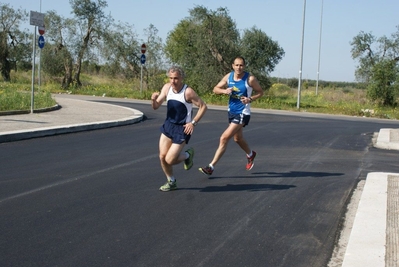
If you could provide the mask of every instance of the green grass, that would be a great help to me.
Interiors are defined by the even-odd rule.
[[[252,107],[256,108],[293,111],[343,115],[372,117],[390,119],[399,119],[399,113],[397,107],[380,107],[368,101],[366,97],[366,90],[351,88],[319,88],[317,96],[314,88],[301,89],[300,108],[297,108],[297,100],[298,96],[297,89],[290,88],[283,84],[274,84],[271,88],[265,91],[265,95],[252,103]],[[35,88],[35,109],[53,106],[56,104],[51,94],[67,93],[79,95],[102,96],[120,98],[149,100],[153,92],[161,89],[152,90],[144,88],[142,91],[140,81],[123,82],[122,80],[105,78],[101,76],[91,76],[82,74],[81,78],[83,86],[79,88],[72,86],[67,90],[61,89],[59,81],[55,81],[43,76],[43,86],[39,89]],[[0,82],[0,111],[19,110],[26,110],[30,109],[31,87],[28,77],[29,73],[19,74],[14,73],[13,78],[11,83]],[[224,95],[214,95],[211,89],[207,92],[198,93],[207,104],[227,106],[228,97]]]
[[[16,84],[0,82],[0,111],[28,111],[31,109],[32,97],[31,90],[28,85],[24,84]],[[56,101],[52,97],[50,92],[46,91],[39,91],[34,94],[34,110],[41,109],[51,107],[56,105]]]

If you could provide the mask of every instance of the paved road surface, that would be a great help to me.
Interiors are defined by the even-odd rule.
[[[276,116],[271,112],[253,116],[246,133],[250,142],[256,143],[260,153],[254,170],[250,173],[240,170],[239,151],[233,143],[229,147],[229,151],[213,176],[209,179],[192,170],[188,179],[183,171],[177,170],[180,190],[165,195],[156,190],[163,181],[157,160],[157,129],[165,114],[126,100],[118,100],[119,104],[140,111],[145,110],[146,120],[135,125],[10,143],[0,144],[2,163],[2,185],[0,205],[3,217],[1,228],[5,230],[5,238],[1,244],[3,256],[14,266],[22,266],[29,262],[33,266],[88,266],[148,266],[153,265],[176,266],[224,266],[318,266],[327,260],[331,251],[340,217],[334,211],[341,214],[346,201],[359,179],[365,179],[368,172],[397,170],[397,151],[369,147],[371,137],[381,129],[395,129],[397,122],[347,118],[324,116],[316,118],[311,114],[292,115],[284,112],[276,112],[287,116]],[[102,104],[65,99],[61,111],[73,111],[70,116],[64,114],[58,123],[66,129],[94,129],[98,120],[109,123],[119,118],[105,118],[105,111],[115,110],[110,116],[131,120],[132,112],[125,108],[117,108]],[[196,164],[207,164],[225,123],[225,113],[212,111],[202,122],[191,142],[196,148]],[[43,113],[23,115],[0,117],[2,124],[35,125],[42,133],[48,127],[47,134],[57,134]],[[67,116],[71,121],[85,116],[71,107],[78,103],[93,113],[81,122],[65,123]],[[94,106],[102,108],[93,114]],[[357,247],[357,251],[364,251],[364,247]],[[23,164],[19,165],[15,158],[20,159]]]

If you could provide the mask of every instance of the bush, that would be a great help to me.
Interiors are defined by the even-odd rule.
[[[399,76],[399,71],[395,61],[381,61],[373,66],[371,79],[369,84],[367,88],[367,94],[368,98],[380,105],[387,106],[395,106],[396,95],[399,90],[399,85],[397,81]]]
[[[285,95],[283,96],[291,95],[292,93],[292,89],[288,86],[284,84],[280,83],[274,83],[270,88],[267,94],[270,96],[274,96],[281,95],[279,96]]]

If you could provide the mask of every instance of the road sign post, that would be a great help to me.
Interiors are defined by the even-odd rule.
[[[143,83],[143,64],[141,64],[141,76],[140,89],[140,93],[142,93]]]
[[[41,52],[45,44],[45,41],[43,36],[41,34],[38,39],[38,45],[40,49],[39,52],[39,61],[38,78],[38,87],[40,91],[41,81]]]
[[[41,36],[43,35],[39,36],[38,41],[38,45],[41,50],[44,46],[45,42],[45,41],[43,36]]]
[[[141,53],[144,54],[145,54],[146,50],[146,45],[143,43],[141,46]]]
[[[143,53],[141,56],[140,62],[141,60],[141,64],[145,64],[146,60],[146,57]]]
[[[44,35],[45,31],[45,26],[38,26],[38,31],[40,35]]]
[[[34,30],[33,50],[33,60],[32,73],[31,90],[31,112],[33,115],[34,107],[34,86],[35,68],[35,62],[36,52],[35,54],[36,46],[36,30]]]
[[[39,64],[38,77],[38,81],[39,89],[40,91],[41,81],[41,51],[45,43],[43,38],[41,42],[40,39],[45,32],[45,27],[44,25],[42,26],[38,26],[38,31],[41,36],[40,35],[38,43],[41,50],[39,50]],[[42,45],[41,43],[42,41]]]
[[[44,13],[37,12],[33,11],[30,11],[30,25],[37,26],[43,26],[44,24]]]
[[[141,52],[142,54],[140,59],[141,63],[141,84],[140,91],[142,94],[143,80],[143,65],[145,64],[146,58],[145,54],[146,50],[146,45],[143,43],[141,46]]]
[[[34,31],[33,50],[32,75],[31,94],[31,111],[32,115],[34,111],[34,87],[35,67],[36,47],[36,27],[44,27],[44,13],[37,12],[33,11],[30,11],[30,25],[34,26]],[[44,37],[43,39],[43,46],[44,44]]]

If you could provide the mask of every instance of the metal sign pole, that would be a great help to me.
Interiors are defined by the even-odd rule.
[[[39,54],[39,60],[38,75],[38,91],[40,91],[41,81],[41,50],[43,49],[40,49]],[[40,12],[41,14],[42,1],[40,0]]]
[[[146,45],[143,43],[141,46],[141,52],[142,54],[140,59],[141,65],[141,82],[140,93],[142,93],[143,81],[143,66],[145,63],[146,59],[145,55],[146,49]]]
[[[34,26],[33,54],[32,65],[32,82],[31,89],[32,93],[31,98],[31,113],[33,113],[34,109],[34,86],[35,72],[35,68],[36,48],[36,41],[37,43],[36,34],[37,26],[41,26],[44,25],[44,14],[42,13],[37,12],[33,11],[30,11],[30,25]]]
[[[34,28],[34,32],[33,49],[33,58],[32,63],[33,61],[32,68],[32,76],[31,93],[31,113],[33,113],[34,109],[34,86],[35,70],[35,66],[36,48],[36,25]]]
[[[39,57],[38,72],[38,91],[40,91],[41,81],[41,48],[39,51]]]
[[[143,64],[141,64],[141,80],[140,93],[142,93],[143,81]]]

